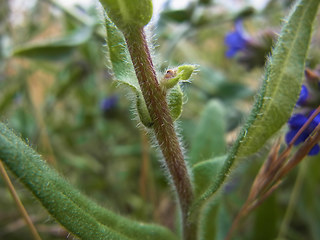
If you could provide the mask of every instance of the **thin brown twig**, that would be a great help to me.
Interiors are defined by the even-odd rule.
[[[292,140],[290,141],[289,146],[293,145],[294,143],[298,138],[306,129],[313,120],[320,112],[320,106],[318,106],[316,110],[313,113],[308,119],[306,122],[299,130]]]
[[[265,189],[269,189],[276,184],[294,167],[305,157],[312,148],[319,140],[314,136],[307,139],[299,150],[291,159],[286,162],[285,160],[287,159],[295,141],[303,132],[317,115],[319,114],[320,110],[320,105],[297,133],[286,149],[281,154],[276,161],[272,160],[275,156],[275,152],[273,149],[266,164],[261,169],[268,169],[271,171],[268,173],[269,177],[259,186]],[[320,130],[320,126],[317,126],[314,130],[315,136]],[[259,178],[259,173],[255,181],[256,182]],[[253,189],[255,185],[251,188]],[[302,129],[303,131],[299,131]],[[269,166],[272,165],[272,167]]]
[[[251,207],[249,211],[252,211],[253,210],[262,204],[275,190],[279,187],[282,182],[280,179],[278,182],[274,184],[271,188],[259,197],[259,201],[258,199]]]
[[[271,152],[266,162],[262,166],[259,171],[253,183],[248,197],[248,201],[252,201],[256,198],[257,198],[263,188],[269,180],[268,174],[274,169],[276,163],[275,159],[277,159],[277,155],[279,151],[280,147],[280,140],[278,140],[276,144],[272,147]]]
[[[281,178],[284,176],[293,168],[299,163],[302,161],[302,160],[309,152],[320,140],[320,124],[318,124],[316,128],[313,130],[314,134],[307,139],[303,144],[301,147],[288,162],[288,163],[285,167],[279,171],[279,177],[277,178]]]
[[[231,227],[225,239],[226,240],[230,240],[232,236],[232,235],[239,225],[241,219],[247,215],[247,214],[255,209],[263,203],[265,199],[266,199],[280,186],[281,182],[282,181],[279,181],[266,192],[258,199],[250,199],[248,198],[241,209],[233,222]]]
[[[276,160],[272,161],[274,162],[272,166],[269,170],[264,176],[259,176],[255,177],[262,183],[258,186],[252,186],[252,188],[257,188],[259,193],[256,195],[256,199],[258,197],[264,196],[269,190],[273,188],[274,185],[278,185],[281,179],[277,178],[278,174],[278,173],[285,165],[287,161],[286,160],[288,157],[292,148],[292,146],[288,146],[280,156],[276,157]]]
[[[18,209],[26,223],[32,234],[34,239],[37,240],[41,240],[41,238],[34,225],[32,222],[32,221],[18,196],[12,183],[7,173],[1,160],[0,161],[0,173],[1,173],[8,188],[18,208]]]

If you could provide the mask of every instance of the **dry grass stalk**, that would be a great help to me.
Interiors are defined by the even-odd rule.
[[[305,130],[312,121],[320,112],[320,105],[309,118],[308,120],[298,132],[283,152],[279,154],[281,143],[280,139],[275,143],[271,150],[268,158],[260,169],[252,185],[250,192],[246,201],[243,205],[238,214],[234,220],[225,240],[230,240],[233,233],[240,223],[240,220],[246,216],[257,207],[277,189],[281,183],[283,178],[298,164],[307,156],[309,152],[320,140],[320,124],[315,128],[313,132],[291,158],[289,158],[294,143]]]

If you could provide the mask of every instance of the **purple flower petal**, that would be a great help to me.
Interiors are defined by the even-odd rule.
[[[317,155],[320,151],[320,147],[317,143],[309,152],[308,154],[309,156],[313,156]]]
[[[312,124],[314,124],[314,129],[320,122],[320,112],[319,115],[318,113],[314,119],[313,118]],[[312,116],[311,115],[316,111],[314,110],[313,110],[309,113],[308,118]]]
[[[289,144],[300,129],[306,122],[310,116],[314,113],[315,109],[308,114],[308,117],[302,114],[295,114],[289,119],[288,124],[290,128],[290,129],[285,136],[285,140],[287,144]],[[320,123],[320,112],[312,121],[308,126],[297,139],[294,143],[294,145],[298,145],[300,143],[304,142],[310,135],[314,130]],[[320,148],[319,143],[312,148],[308,154],[309,155],[311,156],[316,155],[320,152]]]
[[[302,114],[294,114],[288,121],[288,125],[289,125],[291,129],[300,129],[308,119],[307,117]]]
[[[305,131],[309,133],[307,134],[311,134],[318,125],[320,122],[320,112],[312,121],[308,126],[306,130]],[[308,118],[311,117],[311,116],[314,112],[316,110],[313,110],[313,112],[312,110],[308,116]]]
[[[303,84],[300,92],[299,98],[296,104],[296,105],[300,106],[304,104],[307,99],[309,94],[308,88],[304,85]]]
[[[289,144],[297,133],[298,133],[299,129],[294,129],[296,130],[292,130],[288,132],[287,133],[285,136],[285,140],[287,144]],[[294,143],[294,145],[297,145],[303,142],[307,139],[309,135],[303,132],[297,139]]]
[[[248,40],[245,35],[242,24],[242,22],[243,21],[239,20],[235,22],[235,27],[234,31],[230,32],[225,36],[224,43],[227,45],[228,49],[226,52],[226,57],[231,58],[239,51],[245,50]]]
[[[102,111],[106,112],[114,108],[116,105],[118,101],[118,97],[115,95],[113,95],[113,96],[105,98],[100,102],[100,107]]]

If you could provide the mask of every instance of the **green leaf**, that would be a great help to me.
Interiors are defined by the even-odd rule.
[[[152,119],[151,118],[144,99],[141,92],[139,93],[138,91],[138,93],[136,96],[136,105],[138,113],[140,120],[143,124],[144,126],[148,128],[152,127],[153,123]]]
[[[252,239],[267,240],[272,239],[276,239],[279,229],[279,214],[280,216],[279,211],[277,208],[279,207],[276,200],[277,200],[275,193],[273,193],[262,205],[258,207],[256,211],[254,213],[254,223],[253,230],[252,234],[250,238]],[[266,222],[268,225],[267,229],[266,227]]]
[[[219,214],[219,209],[220,205],[218,201],[216,201],[206,205],[202,211],[202,213],[199,220],[199,230],[198,228],[199,234],[199,240],[212,240],[216,239],[217,234],[218,230],[218,225],[217,227],[219,220],[218,218]]]
[[[80,82],[84,80],[88,75],[88,71],[87,70],[86,65],[79,63],[70,63],[72,64],[67,64],[64,68],[58,75],[53,85],[50,89],[50,94],[48,98],[47,97],[46,110],[47,111],[53,107],[55,103],[59,100],[60,101],[65,97],[69,95],[70,91]]]
[[[0,123],[0,158],[6,165],[19,179],[38,199],[51,215],[67,229],[79,238],[89,240],[96,239],[94,240],[117,239],[122,240],[155,239],[164,240],[177,238],[168,230],[159,226],[148,224],[144,224],[134,221],[128,219],[115,214],[106,209],[99,206],[76,190],[55,171],[44,162],[39,155],[20,139],[2,123]]]
[[[135,91],[138,91],[140,88],[133,66],[127,47],[125,40],[122,34],[118,28],[112,23],[108,17],[105,17],[105,22],[107,34],[107,38],[106,40],[108,47],[109,52],[109,56],[112,66],[113,71],[115,75],[116,80],[129,86]]]
[[[209,160],[203,161],[194,165],[192,169],[193,170],[195,189],[196,196],[199,196],[205,192],[209,186],[213,184],[217,179],[223,165],[226,159],[226,156],[220,156]]]
[[[117,83],[123,86],[129,87],[130,90],[134,92],[136,99],[136,105],[139,118],[143,125],[147,127],[151,127],[153,123],[152,121],[142,94],[133,66],[123,35],[111,21],[107,16],[105,19],[107,34],[107,39],[106,39],[109,51],[109,56],[114,74],[116,79]]]
[[[295,213],[301,217],[301,221],[305,223],[310,233],[310,238],[316,240],[320,240],[320,231],[319,227],[320,217],[320,203],[317,198],[313,197],[318,186],[320,179],[319,171],[320,167],[320,156],[319,154],[316,156],[307,158],[301,164],[300,168],[305,168],[306,175],[304,176],[302,185],[303,187],[298,194],[300,199],[299,204],[295,209]],[[288,235],[290,232],[291,229],[288,229]],[[291,222],[294,220],[292,218]],[[298,170],[301,171],[302,169]]]
[[[228,204],[225,197],[221,194],[212,201],[207,202],[200,212],[198,227],[198,240],[224,240],[232,223],[234,216],[230,216],[230,213],[226,210]],[[251,239],[256,239],[255,237]]]
[[[151,19],[153,12],[152,0],[100,0],[101,4],[105,8],[107,13],[110,18],[116,25],[119,29],[123,30],[129,27],[142,27],[149,23]]]
[[[203,111],[201,117],[199,125],[195,131],[194,138],[191,144],[191,148],[189,156],[189,162],[191,166],[202,161],[218,156],[225,154],[226,149],[225,134],[226,126],[224,114],[225,115],[223,107],[220,102],[216,100],[211,100],[207,105]]]
[[[0,113],[2,113],[14,102],[14,98],[16,97],[18,92],[23,88],[23,84],[21,83],[16,83],[11,86],[7,87],[7,89],[5,90],[0,98]]]
[[[190,20],[192,16],[192,11],[189,10],[191,9],[181,9],[177,10],[166,10],[161,12],[161,18],[165,18],[167,20],[173,21],[179,23],[185,22]]]
[[[84,27],[76,30],[68,35],[61,38],[43,41],[44,42],[26,44],[17,48],[13,50],[12,55],[15,56],[24,57],[42,60],[42,59],[49,60],[58,60],[69,55],[76,47],[84,43],[89,40],[92,35],[93,31],[93,26],[87,26],[89,27]]]
[[[259,150],[273,134],[279,130],[288,120],[294,108],[296,102],[298,98],[302,82],[305,65],[305,61],[312,32],[313,23],[319,6],[319,0],[301,0],[295,6],[283,28],[271,58],[269,59],[264,80],[259,94],[247,122],[241,131],[223,167],[219,180],[209,188],[193,206],[197,206],[214,194],[224,181],[234,162]]]
[[[238,139],[236,145],[238,145],[236,153],[238,157],[247,156],[254,153],[260,149],[268,139],[286,123],[292,113],[300,92],[305,68],[305,61],[311,37],[313,24],[319,4],[319,0],[302,0],[297,4],[288,21],[284,26],[271,58],[268,63],[264,81],[258,97],[249,118]]]
[[[230,214],[228,211],[228,207],[226,202],[225,199],[221,199],[219,202],[219,208],[217,217],[217,221],[216,223],[217,227],[215,228],[216,232],[216,239],[219,240],[225,239],[225,235],[226,236],[231,225],[233,221],[233,217],[235,216],[230,216]],[[209,228],[206,229],[211,232],[211,229]],[[210,234],[210,233],[208,234],[213,235],[212,233]],[[214,208],[214,205],[210,205],[213,206]]]
[[[248,86],[238,82],[231,81],[224,76],[218,69],[214,69],[202,66],[200,66],[200,75],[202,75],[203,81],[195,83],[196,87],[200,88],[203,93],[209,98],[218,98],[224,101],[228,101],[239,100],[237,99],[252,97],[254,93]]]
[[[254,94],[254,92],[249,88],[245,85],[240,83],[236,83],[224,81],[224,82],[221,83],[217,85],[217,87],[216,91],[213,95],[218,98],[221,98],[222,100],[229,101],[237,99],[247,98],[253,96]]]

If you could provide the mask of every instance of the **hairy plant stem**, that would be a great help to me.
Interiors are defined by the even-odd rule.
[[[153,127],[156,138],[164,158],[175,188],[178,198],[182,214],[183,228],[183,236],[185,240],[195,240],[196,231],[195,224],[188,221],[188,211],[193,199],[193,190],[180,144],[174,128],[174,124],[169,111],[168,105],[166,101],[166,94],[161,88],[158,82],[145,36],[143,28],[132,27],[123,31],[138,81],[150,115],[153,122]]]

